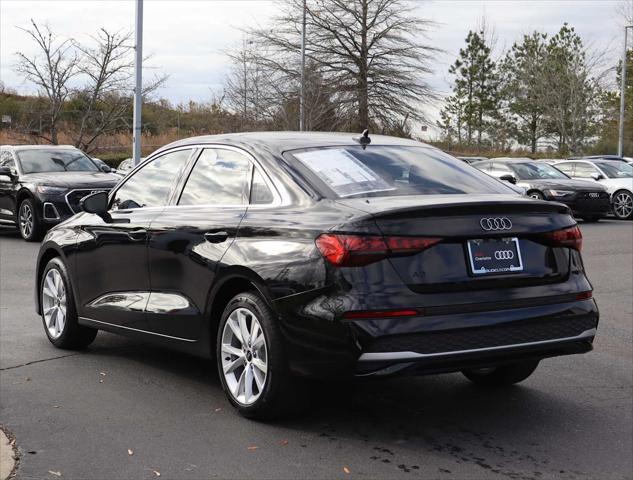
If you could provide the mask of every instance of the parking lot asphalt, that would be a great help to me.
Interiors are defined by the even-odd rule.
[[[0,230],[0,423],[14,435],[21,455],[17,479],[71,479],[232,478],[503,478],[524,479],[633,478],[633,448],[633,223],[609,220],[583,226],[585,262],[602,315],[594,350],[590,354],[545,360],[529,380],[509,389],[487,390],[475,387],[459,374],[326,385],[314,390],[312,406],[305,417],[270,423],[243,420],[226,401],[213,363],[101,332],[91,347],[79,353],[55,349],[46,339],[40,320],[33,310],[33,269],[39,245],[25,243],[11,230]]]

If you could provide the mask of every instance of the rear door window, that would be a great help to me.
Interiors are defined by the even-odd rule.
[[[575,165],[575,172],[574,176],[580,178],[592,178],[592,174],[593,175],[599,174],[597,170],[593,165],[586,163],[577,162]]]
[[[248,201],[250,179],[252,164],[244,154],[231,150],[208,148],[202,151],[184,187],[178,205],[245,205]]]

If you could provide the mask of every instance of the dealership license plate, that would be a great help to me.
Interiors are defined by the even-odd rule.
[[[514,273],[523,271],[523,265],[521,255],[519,242],[517,238],[483,239],[475,239],[467,241],[468,253],[471,271],[475,275],[482,275]]]

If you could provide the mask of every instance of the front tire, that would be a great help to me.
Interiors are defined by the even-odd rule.
[[[633,193],[626,191],[622,190],[616,192],[613,196],[613,212],[616,218],[623,220],[631,220],[633,217]]]
[[[534,372],[540,361],[525,361],[522,362],[488,368],[465,370],[462,372],[469,380],[478,385],[490,387],[506,386],[518,383],[528,378]]]
[[[67,349],[79,349],[84,348],[93,342],[99,330],[79,325],[74,298],[69,277],[64,263],[58,258],[53,258],[46,266],[41,279],[40,286],[41,315],[46,335],[51,343],[58,348]]]
[[[18,226],[20,234],[25,241],[32,242],[40,241],[44,234],[44,226],[35,206],[35,202],[31,198],[26,198],[20,203],[18,211]]]
[[[301,404],[297,397],[299,390],[295,380],[289,375],[284,349],[284,345],[274,312],[260,296],[252,292],[245,292],[237,295],[229,301],[222,315],[218,331],[216,350],[219,375],[227,398],[240,414],[248,418],[269,419],[288,414]]]

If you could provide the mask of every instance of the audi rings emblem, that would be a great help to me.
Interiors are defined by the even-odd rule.
[[[513,251],[509,250],[499,250],[494,252],[494,256],[496,260],[510,260],[514,258],[514,255]]]
[[[483,218],[479,221],[481,228],[485,231],[489,231],[510,230],[512,227],[512,223],[509,218],[505,217],[493,217],[491,218]]]

